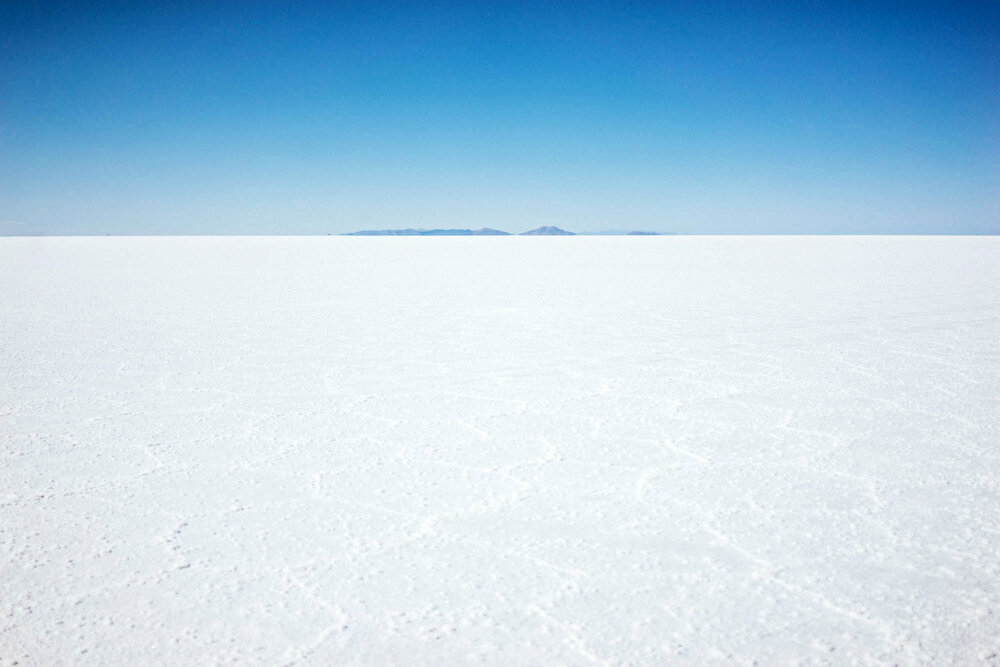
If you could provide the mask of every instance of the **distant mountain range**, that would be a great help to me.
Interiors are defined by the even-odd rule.
[[[489,228],[484,228],[476,230],[464,229],[409,229],[366,230],[351,232],[342,235],[365,236],[492,236],[511,235],[507,232]],[[576,233],[553,226],[543,226],[538,228],[521,233],[521,235],[557,235],[561,236],[570,235],[576,235]],[[659,232],[637,231],[609,231],[595,233],[601,235],[659,235]]]
[[[543,226],[538,228],[528,231],[522,233],[522,235],[575,235],[575,233],[552,226]]]

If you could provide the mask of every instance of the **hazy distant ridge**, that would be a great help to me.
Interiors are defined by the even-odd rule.
[[[574,232],[567,231],[557,227],[551,226],[544,226],[521,233],[524,235],[575,235]]]
[[[491,236],[512,235],[508,232],[490,228],[482,228],[477,230],[463,229],[418,229],[408,228],[406,229],[365,230],[345,233],[341,235],[366,236],[463,236],[486,235]],[[553,226],[543,226],[538,228],[523,232],[519,235],[556,235],[565,236],[578,234]],[[659,232],[637,231],[604,231],[588,233],[595,235],[659,235]]]

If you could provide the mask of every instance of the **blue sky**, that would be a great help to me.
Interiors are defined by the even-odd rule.
[[[358,3],[270,6],[247,3],[83,6],[0,2],[0,233],[322,233],[393,227],[495,227],[516,232],[547,223],[579,231],[634,229],[696,233],[1000,233],[1000,3],[708,3],[689,8],[686,3]]]

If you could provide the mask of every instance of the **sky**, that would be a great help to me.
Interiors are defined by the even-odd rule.
[[[470,2],[266,4],[244,3],[0,3],[0,234],[321,234],[384,228],[497,228],[515,232],[549,224],[580,232],[636,229],[682,233],[1000,233],[1000,1],[969,3],[488,3]]]

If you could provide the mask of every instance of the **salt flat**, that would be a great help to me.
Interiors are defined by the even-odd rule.
[[[712,237],[488,238],[205,237],[201,238],[3,238],[0,246],[0,664],[46,664],[675,664],[738,663],[983,664],[1000,658],[1000,238]]]

